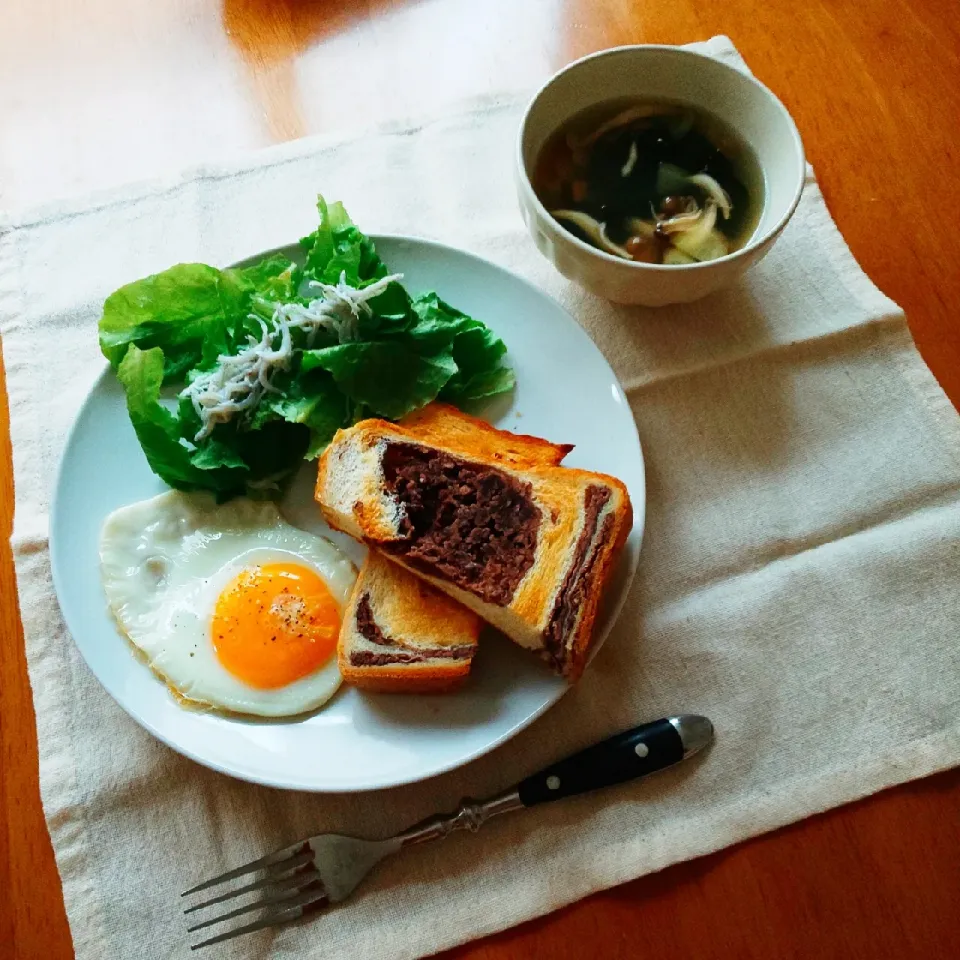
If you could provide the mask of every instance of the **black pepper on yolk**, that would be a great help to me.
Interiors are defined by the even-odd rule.
[[[218,597],[212,623],[212,640],[218,659],[229,672],[250,686],[263,689],[283,687],[312,673],[334,656],[340,624],[340,609],[323,579],[309,568],[294,564],[271,563],[241,571],[224,589]]]

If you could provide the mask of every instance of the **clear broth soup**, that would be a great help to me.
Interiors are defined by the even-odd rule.
[[[720,258],[744,246],[755,232],[764,203],[763,174],[752,151],[732,129],[709,113],[678,102],[619,98],[582,110],[549,137],[537,158],[532,183],[537,196],[559,223],[577,237],[610,254],[632,261],[681,265]]]

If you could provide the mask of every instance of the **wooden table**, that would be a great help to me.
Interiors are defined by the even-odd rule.
[[[669,0],[112,0],[60,1],[5,0],[0,18],[0,192],[4,205],[20,205],[167,172],[182,165],[302,135],[412,114],[471,93],[537,83],[570,59],[601,47],[632,42],[680,43],[724,32],[733,38],[757,75],[779,94],[796,119],[834,216],[860,262],[882,289],[905,307],[920,350],[955,404],[960,400],[960,267],[960,136],[960,21],[955,0]],[[720,960],[794,958],[942,958],[960,956],[960,772],[897,789],[688,865],[614,889],[546,918],[453,952],[448,957],[501,960],[533,956]],[[60,887],[39,801],[34,723],[6,538],[11,526],[12,487],[5,404],[0,410],[0,516],[4,542],[0,579],[0,828],[0,956],[59,960],[72,956]]]

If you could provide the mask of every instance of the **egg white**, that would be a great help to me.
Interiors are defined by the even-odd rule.
[[[172,492],[116,510],[103,523],[100,540],[101,575],[108,605],[120,628],[144,655],[151,668],[183,698],[234,712],[271,717],[289,716],[314,710],[332,697],[342,682],[335,656],[315,672],[280,688],[260,689],[248,685],[225,669],[217,658],[211,638],[211,623],[219,594],[242,569],[269,563],[295,562],[312,569],[324,580],[342,610],[357,576],[353,564],[329,541],[286,524],[274,503],[237,499],[218,506],[210,494]]]

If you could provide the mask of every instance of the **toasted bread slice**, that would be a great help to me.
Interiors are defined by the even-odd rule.
[[[361,688],[381,692],[445,692],[459,686],[467,676],[476,650],[481,621],[475,614],[372,549],[352,590],[341,626],[338,644],[339,669],[345,680]]]
[[[341,672],[347,681],[365,689],[382,692],[447,692],[459,686],[468,674],[482,623],[476,614],[371,549],[348,604],[340,634],[338,650]],[[501,432],[447,404],[434,403],[405,418],[402,425],[416,430],[420,436],[446,439],[475,435],[486,436],[490,450],[517,466],[559,463],[572,448],[523,435],[513,435],[507,448],[502,443]],[[376,637],[373,642],[363,633]]]
[[[588,658],[601,595],[632,525],[632,509],[626,487],[614,477],[555,465],[562,447],[546,443],[538,459],[535,442],[460,416],[451,428],[427,414],[427,426],[420,427],[415,419],[400,425],[370,419],[338,433],[320,460],[316,497],[329,525],[377,547],[390,558],[479,614],[521,645],[540,652],[559,672],[572,679],[579,677]]]
[[[573,448],[571,444],[556,444],[538,437],[499,430],[483,420],[467,414],[452,405],[434,402],[400,420],[400,424],[404,429],[416,434],[422,443],[434,444],[452,452],[458,452],[471,457],[488,457],[497,462],[521,468],[542,465],[558,465]]]

